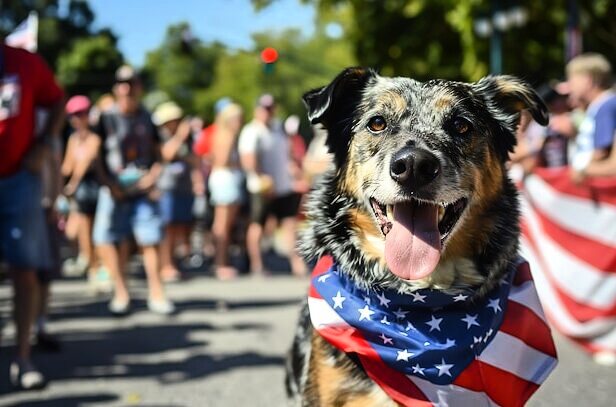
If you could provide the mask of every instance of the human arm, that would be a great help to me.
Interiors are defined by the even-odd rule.
[[[177,155],[179,151],[189,137],[191,133],[190,122],[188,119],[185,119],[180,122],[174,135],[167,141],[162,145],[161,153],[163,161],[168,162],[172,161]]]
[[[100,147],[100,138],[93,134],[91,134],[86,140],[84,156],[75,162],[70,178],[65,187],[65,193],[70,196],[75,192],[79,184],[98,156]]]

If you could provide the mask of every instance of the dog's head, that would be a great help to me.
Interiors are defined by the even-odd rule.
[[[334,156],[336,170],[332,180],[336,185],[336,193],[355,202],[347,217],[350,227],[355,230],[354,243],[365,257],[382,266],[382,271],[405,281],[421,282],[415,286],[436,281],[432,275],[439,266],[464,259],[474,262],[502,226],[498,215],[492,212],[504,203],[511,206],[512,228],[517,232],[517,207],[515,202],[502,202],[510,186],[504,165],[515,144],[515,131],[521,110],[528,109],[537,122],[546,125],[548,118],[547,109],[542,101],[529,85],[511,76],[491,76],[472,84],[441,80],[422,83],[409,78],[384,78],[367,68],[348,68],[327,86],[311,91],[304,96],[312,124],[321,123],[328,131],[327,145]],[[450,281],[457,276],[446,276]]]

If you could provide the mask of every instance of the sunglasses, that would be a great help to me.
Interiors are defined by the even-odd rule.
[[[81,118],[86,117],[89,115],[89,111],[88,110],[85,110],[81,111],[75,112],[69,115],[69,117],[76,117]]]

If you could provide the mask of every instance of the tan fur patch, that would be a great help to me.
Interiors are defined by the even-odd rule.
[[[385,107],[389,110],[393,111],[394,114],[400,114],[404,112],[407,108],[407,101],[399,94],[395,92],[391,91],[387,91],[378,96],[377,104]]]
[[[314,332],[312,339],[312,348],[310,372],[311,377],[310,380],[312,387],[308,391],[314,392],[311,396],[312,400],[318,400],[320,406],[353,407],[392,407],[399,405],[393,401],[375,384],[371,388],[371,390],[359,393],[358,392],[350,394],[347,390],[354,380],[351,375],[350,371],[332,364],[324,348],[327,344],[325,340]]]
[[[452,105],[454,100],[452,96],[443,96],[443,97],[438,98],[434,105],[436,109],[440,110],[449,109]]]
[[[376,245],[376,242],[383,241],[382,235],[374,221],[371,215],[356,209],[349,210],[349,213],[351,226],[355,231],[360,240],[363,255],[368,259],[377,260],[384,264],[383,248]]]

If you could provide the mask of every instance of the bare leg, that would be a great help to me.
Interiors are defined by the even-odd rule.
[[[104,266],[109,272],[114,284],[114,299],[122,303],[129,301],[129,295],[124,272],[126,266],[127,254],[126,244],[124,242],[119,249],[113,244],[102,244],[97,246],[100,258]]]
[[[263,233],[263,227],[259,223],[253,222],[248,225],[246,240],[246,244],[249,257],[250,261],[250,267],[251,273],[256,274],[263,273],[264,270],[261,252],[260,244]]]
[[[289,245],[285,248],[288,256],[291,267],[291,270],[294,275],[300,276],[304,276],[307,272],[306,266],[302,258],[298,255],[295,245],[296,247],[297,220],[293,217],[287,217],[282,220],[282,229],[284,241]]]
[[[76,214],[79,218],[79,223],[80,225],[77,236],[78,241],[79,251],[83,258],[88,259],[88,270],[92,267],[94,263],[94,253],[92,241],[92,232],[93,218],[90,216],[82,214]]]
[[[221,279],[227,279],[235,277],[238,271],[230,267],[229,256],[229,246],[231,238],[231,230],[238,211],[238,205],[219,205],[215,207],[214,222],[212,231],[215,238],[216,246],[215,263],[217,276]]]
[[[173,249],[177,240],[177,227],[174,225],[168,225],[165,230],[165,233],[160,244],[160,257],[161,275],[164,280],[178,278],[179,273],[173,262]]]
[[[30,338],[31,330],[36,317],[39,306],[39,284],[35,270],[14,270],[13,274],[14,292],[14,316],[17,333],[17,356],[20,361],[29,362],[31,353]]]
[[[149,293],[149,298],[154,301],[160,301],[165,299],[163,285],[159,271],[159,253],[157,244],[150,246],[145,246],[142,248],[143,252],[143,261],[148,283]]]

